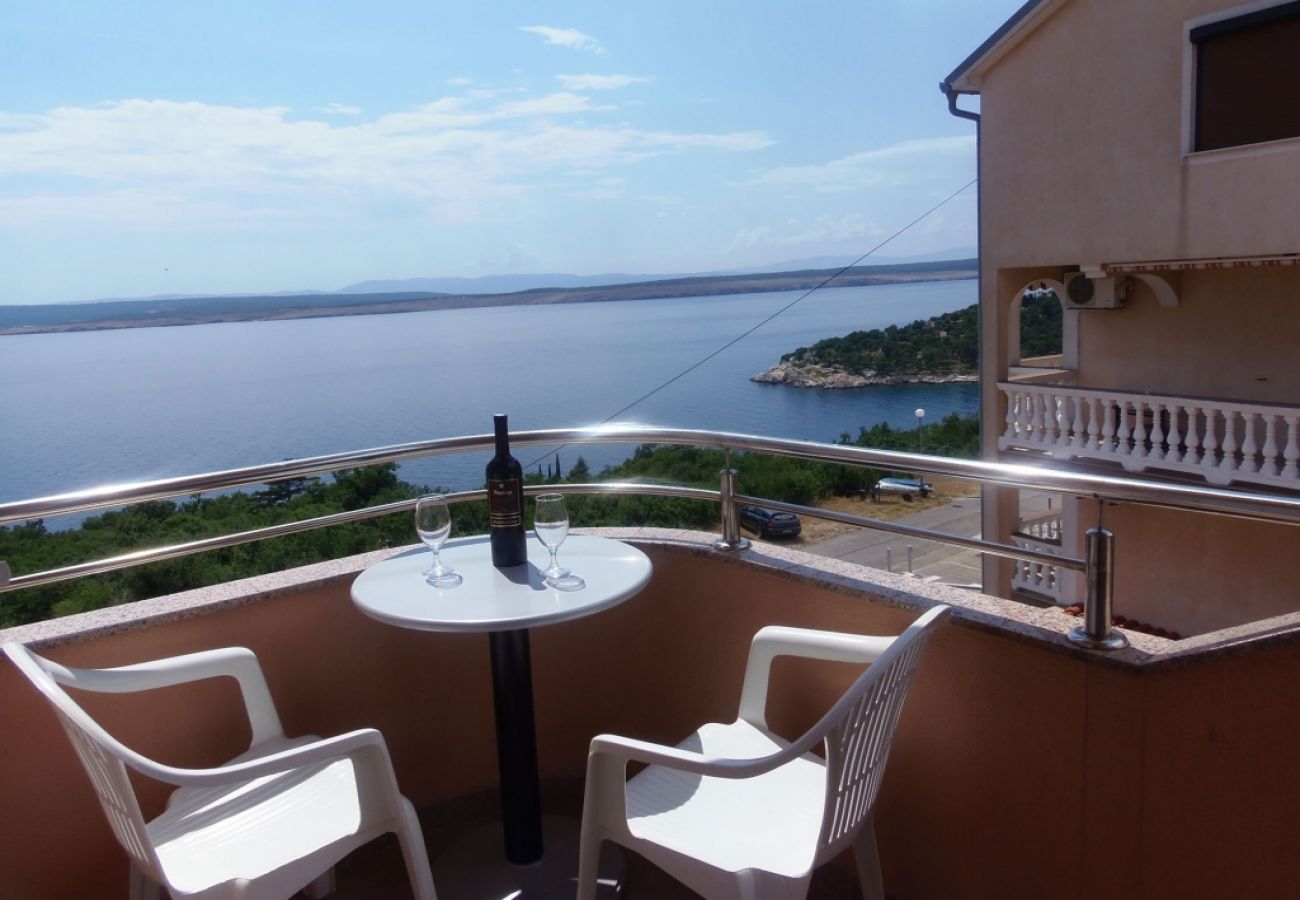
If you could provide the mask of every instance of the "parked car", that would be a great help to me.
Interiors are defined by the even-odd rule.
[[[910,501],[915,497],[929,497],[933,492],[933,485],[917,479],[909,479],[898,477],[884,477],[875,485],[874,492],[877,498],[884,494],[892,494],[901,495],[905,500]]]
[[[740,515],[742,526],[757,533],[760,538],[785,537],[797,537],[801,532],[801,521],[796,515],[760,507],[746,506],[741,508]]]

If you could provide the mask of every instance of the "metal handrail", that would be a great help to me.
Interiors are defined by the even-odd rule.
[[[735,498],[738,503],[749,505],[761,505],[765,508],[818,518],[924,540],[928,540],[965,548],[1003,558],[1023,560],[1082,571],[1087,567],[1085,559],[1068,556],[1058,556],[1024,547],[947,533],[904,524],[825,509],[742,495]]]
[[[177,558],[336,525],[346,524],[413,510],[417,499],[408,499],[355,510],[347,511],[156,548],[149,548],[89,562],[13,577],[0,585],[0,593],[39,586]],[[586,494],[609,493],[662,496],[718,501],[720,492],[682,486],[616,482],[605,483],[526,486],[524,490],[527,495],[558,492]],[[486,489],[477,489],[443,494],[449,504],[487,499]]]
[[[829,463],[951,477],[1004,486],[1050,490],[1087,497],[1255,519],[1300,523],[1300,497],[1074,471],[1049,466],[962,459],[724,432],[614,424],[604,426],[512,432],[512,446],[632,443],[671,444],[774,454]],[[495,436],[481,435],[409,443],[195,475],[109,486],[0,504],[0,525],[16,522],[301,477],[413,458],[492,449]]]
[[[515,446],[624,443],[671,444],[773,454],[828,463],[944,476],[1006,486],[1057,491],[1109,502],[1122,502],[1300,525],[1300,498],[1067,470],[1047,466],[960,459],[723,432],[612,424],[587,428],[536,430],[511,434]],[[625,483],[531,486],[525,492],[624,493],[711,500],[722,505],[723,535],[714,545],[723,550],[739,550],[749,545],[739,534],[737,507],[748,503],[972,549],[989,554],[1085,571],[1088,590],[1085,626],[1070,637],[1087,647],[1110,649],[1125,645],[1121,636],[1111,633],[1113,534],[1100,528],[1089,532],[1087,559],[1056,556],[1016,545],[965,537],[861,516],[736,494],[735,471],[728,466],[721,472],[721,491],[661,484]],[[0,524],[309,476],[406,459],[490,449],[495,436],[481,435],[409,443],[182,477],[118,485],[0,504]],[[138,552],[0,581],[0,593],[409,510],[413,499]],[[484,498],[484,490],[448,494],[453,502]]]

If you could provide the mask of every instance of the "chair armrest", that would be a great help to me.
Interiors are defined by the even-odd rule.
[[[596,736],[591,743],[589,763],[602,755],[623,762],[635,761],[707,776],[727,778],[744,778],[753,777],[775,769],[804,752],[791,747],[761,757],[740,759],[709,756],[692,751],[614,735],[605,734]]]
[[[372,756],[371,764],[378,762],[386,771],[395,793],[396,783],[385,743],[380,732],[369,727],[269,754],[256,759],[205,769],[188,769],[161,764],[128,750],[128,763],[143,774],[163,782],[184,787],[211,787],[241,782],[289,771],[300,767],[347,757],[358,759],[367,755]]]
[[[779,626],[766,626],[754,636],[746,668],[739,709],[739,717],[757,726],[766,728],[765,710],[769,686],[771,663],[777,656],[795,656],[825,661],[867,664],[875,661],[896,640],[895,636],[870,636]]]
[[[55,680],[63,685],[94,692],[113,693],[138,692],[218,677],[234,677],[238,683],[251,728],[253,744],[283,735],[283,730],[262,670],[253,652],[245,648],[233,647],[205,651],[176,657],[108,669],[83,669],[64,666],[47,661],[46,669]]]

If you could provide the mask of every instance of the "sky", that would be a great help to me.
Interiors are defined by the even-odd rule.
[[[362,280],[545,272],[667,274],[746,268],[822,256],[857,257],[975,177],[975,125],[950,116],[937,83],[1021,5],[1021,0],[667,0],[611,2],[255,0],[72,2],[65,0],[4,0],[0,19],[0,305],[155,295],[334,290]],[[918,255],[976,244],[974,187],[879,252],[883,258]]]

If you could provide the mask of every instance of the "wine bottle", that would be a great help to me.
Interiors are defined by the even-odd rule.
[[[526,562],[527,556],[523,514],[522,465],[509,453],[509,436],[506,414],[495,414],[494,419],[496,453],[486,466],[486,479],[489,504],[489,521],[491,552],[493,565],[499,567],[517,566]]]

